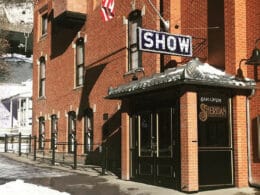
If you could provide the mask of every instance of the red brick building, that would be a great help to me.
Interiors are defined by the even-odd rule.
[[[104,23],[100,14],[101,0],[37,0],[34,9],[34,48],[33,91],[33,132],[39,139],[38,148],[51,147],[43,142],[55,135],[56,142],[81,143],[78,148],[79,153],[84,154],[94,150],[104,142],[108,148],[109,167],[112,171],[119,172],[123,180],[135,180],[175,188],[183,191],[192,192],[207,187],[232,186],[241,187],[260,184],[260,172],[259,131],[260,95],[258,90],[260,73],[259,66],[245,64],[255,46],[259,48],[255,42],[260,36],[260,16],[259,12],[260,2],[256,0],[222,0],[218,1],[208,0],[150,0],[115,0],[115,17]],[[151,32],[166,31],[163,20],[169,21],[168,33],[192,36],[192,57],[140,51],[140,28],[154,30]],[[151,34],[147,34],[148,45],[154,44],[164,50],[166,46],[173,50],[177,49],[172,44],[174,38],[170,38],[165,46],[160,40],[157,45]],[[66,148],[67,152],[73,152],[75,148],[71,145]],[[163,40],[162,35],[158,35],[158,39]]]

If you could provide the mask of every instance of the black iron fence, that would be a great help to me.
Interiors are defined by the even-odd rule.
[[[79,165],[96,165],[102,168],[102,174],[105,174],[107,168],[108,160],[107,149],[106,144],[94,144],[87,146],[83,143],[79,143],[75,139],[73,143],[65,142],[58,142],[54,139],[50,139],[40,140],[36,136],[26,135],[21,135],[21,133],[16,135],[7,135],[0,137],[0,152],[10,152],[17,153],[19,156],[24,155],[31,156],[33,160],[37,160],[46,162],[56,166],[58,164],[65,165],[72,167],[73,169],[77,169]],[[90,149],[84,152],[84,148]]]
[[[16,134],[0,136],[0,152],[10,152],[17,153],[20,155],[23,153],[27,154],[31,152],[31,143],[32,138],[31,135],[23,135],[20,133],[21,134]]]

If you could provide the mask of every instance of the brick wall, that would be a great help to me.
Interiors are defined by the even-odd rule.
[[[235,186],[238,187],[244,187],[248,186],[248,173],[247,142],[247,129],[246,102],[246,97],[244,96],[235,96],[233,99],[233,130],[234,160],[235,182]]]
[[[255,94],[250,100],[250,114],[251,118],[250,123],[251,133],[250,131],[251,138],[250,136],[251,146],[251,163],[252,175],[251,182],[254,183],[260,183],[260,160],[257,156],[257,140],[257,128],[256,119],[257,115],[260,115],[260,91],[256,90]],[[252,54],[252,50],[253,50],[255,46],[255,42],[259,37],[260,39],[260,12],[258,8],[260,7],[260,2],[256,0],[251,0],[253,1],[247,1],[246,5],[247,11],[247,21],[246,25],[247,33],[247,57],[249,58]],[[256,67],[252,66],[247,66],[248,76],[250,78],[254,78],[257,82],[257,88],[259,88],[260,86],[259,80],[260,78],[260,66]],[[260,48],[259,44],[257,48]]]
[[[181,129],[180,136],[181,142],[180,140],[181,148],[181,190],[189,192],[198,191],[198,145],[197,141],[198,137],[197,132],[197,94],[194,92],[187,92],[181,97],[180,104],[180,116],[181,120],[180,129]]]
[[[78,112],[77,125],[77,138],[80,143],[83,139],[83,128],[82,114],[86,108],[92,108],[94,117],[94,143],[101,144],[105,121],[102,116],[107,113],[110,120],[116,118],[121,104],[120,100],[108,100],[103,98],[107,95],[108,88],[131,81],[134,74],[127,72],[128,59],[127,36],[128,29],[124,21],[131,11],[131,0],[125,0],[115,4],[116,16],[108,22],[103,22],[100,15],[100,7],[95,2],[89,1],[87,9],[87,20],[83,25],[72,28],[52,24],[53,19],[52,12],[52,0],[41,0],[35,5],[34,14],[34,22],[33,97],[33,129],[34,135],[38,135],[38,123],[36,119],[41,116],[46,116],[46,132],[50,137],[50,123],[49,116],[56,113],[59,117],[58,123],[59,135],[59,141],[67,141],[67,112],[72,110]],[[249,57],[254,46],[253,41],[260,36],[259,32],[259,0],[250,1],[240,0],[234,1],[224,0],[225,12],[225,70],[229,73],[236,74],[239,62],[241,58]],[[201,49],[195,50],[200,40],[195,38],[207,39],[207,0],[182,1],[178,0],[169,1],[163,0],[164,14],[166,20],[170,20],[172,33],[188,34],[194,37],[193,42],[194,55],[203,59],[208,58],[207,41]],[[197,120],[196,93],[187,93],[181,97],[181,126],[182,186],[184,191],[198,191],[197,143],[192,141],[197,139],[197,132],[193,130],[197,128]],[[244,97],[238,97],[233,100],[235,110],[234,114],[235,150],[235,176],[237,186],[246,186],[246,165],[245,158],[246,152],[241,146],[245,146],[244,132],[246,132],[245,119],[238,114],[246,108],[239,105],[245,106]],[[78,37],[84,37],[86,46],[85,51],[86,60],[85,65],[85,86],[81,88],[75,88],[74,80],[75,64],[75,53],[74,44]],[[122,125],[122,140],[117,146],[121,147],[122,142],[122,179],[129,179],[129,156],[127,152],[129,146],[127,117],[125,113],[121,116],[121,123],[113,126],[112,132],[119,132]],[[160,20],[158,16],[146,1],[136,1],[136,8],[145,10],[142,23],[144,28],[156,30],[160,29]],[[160,55],[143,52],[142,56],[143,66],[145,74],[138,74],[139,79],[160,71]],[[46,56],[46,99],[38,99],[38,61],[41,56]],[[39,13],[46,4],[48,6],[44,12],[49,12],[48,35],[43,37],[39,37],[40,21]],[[260,110],[259,90],[251,101],[251,121],[258,115]],[[242,67],[245,76],[255,77],[256,72],[253,67]],[[259,161],[253,161],[252,168],[254,176],[260,178]],[[174,56],[165,56],[164,63],[166,64],[172,60],[179,62],[190,60]],[[160,0],[151,0],[159,8]],[[254,135],[255,128],[252,121],[252,135]],[[260,78],[260,71],[258,67],[258,78]],[[179,24],[179,28],[174,27]]]

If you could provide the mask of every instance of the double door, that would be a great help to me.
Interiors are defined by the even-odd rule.
[[[175,188],[178,186],[179,176],[179,140],[177,131],[178,123],[178,119],[176,111],[173,107],[167,107],[149,111],[142,111],[137,113],[132,116],[131,125],[131,157],[132,177],[143,182],[164,186]]]

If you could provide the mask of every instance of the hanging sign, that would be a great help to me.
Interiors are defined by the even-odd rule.
[[[138,28],[139,37],[139,50],[150,52],[167,54],[172,55],[183,56],[187,56],[191,57],[192,55],[192,37],[187,35],[177,35],[171,34],[164,32],[149,30],[141,28]]]

